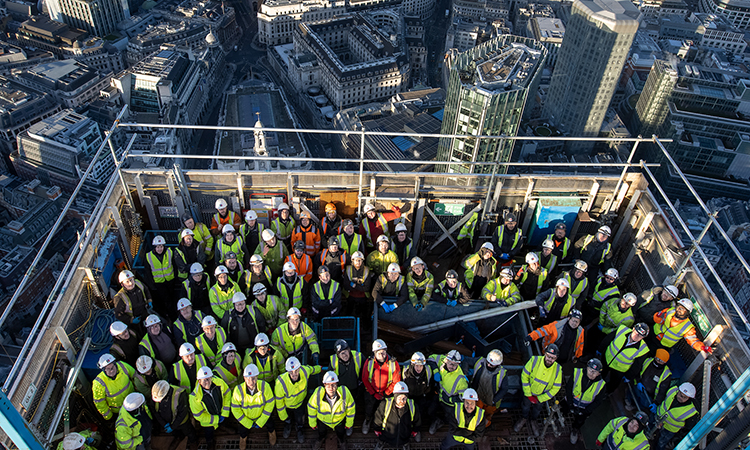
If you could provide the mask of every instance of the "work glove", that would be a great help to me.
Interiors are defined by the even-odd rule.
[[[283,421],[287,424],[291,424],[291,420],[292,419],[288,418]]]
[[[225,419],[225,417],[224,416],[220,416],[219,419],[219,423],[222,423]]]
[[[529,401],[533,404],[538,404],[539,402],[537,397],[535,396],[532,396],[528,397]]]
[[[457,301],[456,300],[452,300],[447,302],[447,306],[452,307],[456,306],[457,305]]]
[[[151,310],[153,309],[153,303],[154,302],[150,301],[148,303],[148,309]]]
[[[382,433],[383,432],[379,431],[375,430],[374,432],[376,436],[380,437]]]
[[[500,255],[500,259],[506,260],[510,259],[510,257],[508,253],[503,253]]]
[[[411,433],[411,437],[413,438],[416,437],[418,432],[416,431],[412,431]]]
[[[649,405],[649,410],[652,414],[656,415],[657,413],[658,406],[654,403],[653,403]]]
[[[543,307],[540,306],[539,308],[540,318],[544,319],[545,318],[547,317],[547,310]]]
[[[433,377],[434,381],[439,383],[441,380],[441,375],[440,373],[436,371]]]
[[[94,443],[95,439],[93,437],[89,437],[85,439],[85,444],[92,445]]]
[[[626,377],[622,377],[622,381],[626,384],[629,384],[631,380]]]
[[[705,352],[709,354],[712,354],[713,351],[711,347],[709,346],[704,345],[702,349]]]
[[[253,424],[252,428],[258,428],[258,429],[260,428],[258,424],[256,423],[254,424]]]
[[[318,365],[319,359],[319,353],[313,353],[312,356],[313,365]]]
[[[598,324],[597,326],[599,330],[599,331],[603,331],[603,326],[602,324]]]
[[[173,430],[170,425],[171,424],[166,424],[164,427],[165,431],[168,433],[172,433],[173,431]]]
[[[637,383],[636,387],[638,391],[643,392],[641,393],[646,393],[645,386],[641,383]]]
[[[499,304],[501,307],[507,307],[510,305],[506,302],[508,301],[503,301],[499,302]]]
[[[353,288],[354,288],[356,284],[354,282],[350,282],[350,286]]]
[[[141,318],[139,317],[134,317],[132,320],[132,324],[136,325],[140,323],[141,322]]]
[[[602,442],[597,439],[596,441],[596,445],[597,447],[601,447],[603,444]]]
[[[418,304],[415,307],[416,311],[422,311],[423,307],[424,306],[420,303],[416,303]]]
[[[596,351],[595,356],[599,359],[601,359],[602,355],[603,354],[599,351]]]
[[[523,339],[524,341],[524,345],[526,346],[530,346],[530,344],[533,340],[531,336],[529,335],[525,335]]]

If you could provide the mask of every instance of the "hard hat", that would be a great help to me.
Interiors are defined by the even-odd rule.
[[[304,211],[299,214],[299,219],[310,219],[311,217],[311,216],[308,212]]]
[[[165,380],[158,380],[153,386],[151,390],[152,394],[152,400],[155,402],[161,402],[167,394],[169,389],[169,383]]]
[[[678,301],[677,304],[682,306],[686,308],[688,312],[692,312],[694,306],[691,300],[687,298],[683,298]]]
[[[339,383],[339,379],[336,373],[332,371],[327,371],[323,378],[323,384]]]
[[[245,377],[256,377],[259,375],[259,371],[258,367],[254,364],[249,364],[244,368],[243,375]]]
[[[605,276],[608,276],[617,279],[619,278],[619,272],[616,270],[618,269],[610,268],[605,272]]]
[[[353,253],[351,257],[352,260],[357,259],[363,260],[365,259],[364,255],[361,251],[357,251]]]
[[[258,334],[257,334],[254,340],[254,344],[256,347],[268,345],[269,343],[269,339],[266,333],[260,333]]]
[[[545,354],[546,353],[557,356],[558,354],[559,356],[559,348],[556,344],[552,343],[553,344],[549,344],[545,350]]]
[[[562,286],[569,289],[570,288],[570,284],[567,279],[563,278],[559,278],[556,283],[556,287]]]
[[[114,363],[116,361],[114,357],[110,354],[109,353],[101,355],[98,361],[98,368],[103,369],[110,364]]]
[[[181,240],[184,239],[185,236],[194,236],[194,232],[188,228],[184,228],[180,234],[180,238]]]
[[[538,257],[535,253],[531,252],[526,254],[525,260],[527,264],[537,263],[539,262],[539,258]]]
[[[489,352],[487,359],[488,363],[493,366],[497,366],[503,363],[503,355],[501,351],[496,349],[494,349]]]
[[[300,361],[295,357],[293,356],[288,358],[285,364],[286,371],[289,372],[299,369],[301,365]]]
[[[223,265],[218,265],[220,266],[217,266],[214,272],[214,276],[218,277],[221,274],[227,274],[229,273],[227,268]]]
[[[213,373],[211,369],[207,366],[202,366],[198,371],[196,377],[199,380],[205,379],[213,377]]]
[[[582,319],[582,313],[580,310],[576,309],[571,309],[569,313],[569,317],[572,318]]]
[[[342,351],[350,348],[350,347],[347,341],[343,339],[338,339],[335,343],[334,348],[336,353],[338,353]]]
[[[512,279],[513,277],[513,273],[511,269],[509,268],[505,268],[501,270],[500,275],[504,278]]]
[[[424,261],[419,257],[414,257],[411,259],[410,266],[413,267],[417,265],[425,265]]]
[[[233,225],[231,224],[225,224],[222,229],[222,234],[225,234],[229,232],[235,233],[235,229]]]
[[[601,226],[598,230],[598,232],[603,234],[609,237],[610,235],[611,237],[611,231],[610,227],[605,225],[606,226]]]
[[[161,323],[161,320],[158,315],[152,314],[148,316],[147,317],[145,321],[145,327],[149,327],[153,325]]]
[[[124,270],[122,271],[121,271],[118,277],[119,282],[122,283],[131,278],[134,278],[134,274],[129,270]]]
[[[227,208],[228,205],[225,199],[219,198],[221,199],[216,200],[215,205],[215,209],[219,210],[222,209]]]
[[[456,350],[450,350],[446,356],[447,361],[457,362],[461,362],[462,358],[462,355]]]
[[[387,269],[387,272],[392,273],[401,273],[401,270],[399,265],[395,263],[390,263]]]
[[[342,222],[342,229],[354,224],[352,220],[350,219],[344,219]]]
[[[203,268],[201,264],[197,262],[194,262],[190,267],[190,273],[191,275],[201,273],[203,272]]]
[[[181,298],[178,302],[177,305],[177,309],[180,310],[181,310],[188,306],[192,306],[192,304],[189,299],[185,298]]]
[[[676,286],[672,285],[668,285],[663,289],[666,291],[674,298],[676,298],[679,294],[679,290]]]
[[[332,203],[328,202],[330,203],[327,203],[324,209],[326,214],[327,213],[331,212],[335,212],[337,211],[336,206]]]
[[[542,248],[554,249],[554,242],[550,239],[545,239],[542,244]]]
[[[508,222],[516,222],[517,220],[516,216],[512,213],[508,213],[505,217],[504,221],[507,223]]]
[[[73,432],[65,436],[63,440],[63,450],[77,450],[83,447],[85,443],[85,438],[81,434]]]
[[[318,269],[318,271],[317,271],[319,275],[323,273],[327,273],[331,271],[329,269],[327,266],[323,265],[321,265]]]
[[[556,224],[555,228],[556,230],[559,229],[566,230],[566,224],[564,222],[560,222]]]
[[[179,356],[181,357],[189,355],[195,353],[195,348],[192,344],[188,343],[184,343],[180,346],[179,351]]]
[[[377,243],[384,242],[388,243],[389,242],[389,238],[388,237],[384,235],[380,235],[377,239]]]
[[[153,359],[149,356],[143,355],[138,357],[136,361],[136,368],[140,374],[144,374],[150,370],[153,366]]]
[[[603,366],[601,361],[597,358],[593,358],[588,361],[587,366],[587,367],[591,368],[600,372],[603,370]]]
[[[648,336],[649,332],[649,328],[648,327],[645,323],[639,323],[635,324],[634,329],[637,333],[644,337],[644,338]]]
[[[283,210],[288,210],[290,209],[288,204],[284,202],[282,202],[277,208],[277,209],[279,212]]]
[[[574,268],[582,271],[583,272],[587,272],[588,265],[585,261],[581,260],[576,260],[574,264]]]
[[[228,342],[223,345],[223,346],[221,350],[221,354],[224,354],[230,352],[237,352],[237,348],[236,347],[233,343],[229,342]]]
[[[393,393],[394,395],[399,394],[407,394],[410,392],[406,383],[402,381],[398,381],[395,385],[393,389]]]
[[[248,210],[245,215],[245,219],[246,221],[257,220],[258,216],[256,212],[253,210]]]
[[[494,253],[494,245],[488,241],[481,246],[482,249],[486,249]]]
[[[128,394],[123,403],[125,410],[130,412],[134,411],[140,407],[145,401],[145,397],[139,392],[135,392]]]
[[[231,251],[228,251],[225,256],[225,260],[235,260],[237,259],[237,255],[235,252]]]
[[[411,361],[410,359],[411,364],[418,365],[422,365],[426,364],[426,359],[423,353],[419,352],[415,352],[411,357]]]
[[[298,240],[293,243],[293,249],[296,250],[300,250],[304,251],[306,246],[304,241],[300,240]]]
[[[188,212],[185,212],[181,217],[181,219],[183,223],[187,221],[188,220],[193,219],[192,215]]]
[[[656,350],[655,354],[655,358],[657,358],[665,362],[665,363],[669,361],[670,357],[669,351],[663,348],[660,348]]]
[[[160,245],[164,245],[166,244],[166,240],[160,235],[156,235],[152,241],[152,245],[155,246]]]
[[[262,233],[261,234],[262,239],[265,241],[270,241],[273,237],[274,239],[275,234],[272,230],[268,229],[264,229]]]
[[[648,415],[642,411],[638,411],[634,414],[633,418],[637,420],[643,428],[648,427]]]
[[[371,204],[368,203],[364,205],[363,210],[363,211],[365,214],[371,211],[373,211],[375,210],[375,206]]]
[[[456,271],[452,269],[451,269],[447,271],[445,277],[447,279],[457,279],[458,277],[458,275]]]
[[[218,324],[217,323],[214,317],[210,315],[206,315],[202,320],[201,326],[204,327],[214,326]]]
[[[298,308],[294,307],[293,307],[288,310],[287,315],[286,313],[287,318],[289,318],[294,315],[301,316],[300,310]]]
[[[395,231],[396,233],[401,232],[407,232],[407,228],[405,224],[403,223],[397,223],[395,227]]]
[[[110,326],[110,332],[112,336],[116,336],[121,334],[125,332],[126,329],[127,331],[127,325],[120,321],[114,321]]]
[[[462,396],[462,400],[465,400],[478,401],[478,395],[476,391],[472,388],[469,388],[464,391]]]
[[[296,266],[291,262],[286,262],[283,266],[283,270],[284,272],[289,271],[294,271],[296,274]]]
[[[266,292],[267,290],[266,286],[261,283],[256,283],[253,287],[253,294],[256,295]]]
[[[387,346],[385,342],[381,339],[376,339],[372,344],[372,351],[374,352],[387,349]]]
[[[332,246],[334,245],[338,246],[341,244],[336,236],[331,236],[328,240],[328,246]]]
[[[256,265],[263,264],[263,260],[262,256],[258,254],[254,254],[250,259],[250,264],[252,265]]]
[[[631,307],[635,305],[637,301],[637,297],[632,293],[627,293],[622,297],[626,302]]]

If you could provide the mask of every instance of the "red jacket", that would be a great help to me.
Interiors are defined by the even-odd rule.
[[[368,358],[362,369],[362,380],[367,391],[369,393],[379,400],[392,394],[395,384],[401,380],[401,373],[399,363],[388,354],[388,358],[382,365],[373,357]]]
[[[384,212],[382,213],[378,212],[374,220],[370,220],[366,214],[363,218],[363,221],[367,221],[370,229],[372,243],[375,248],[377,248],[377,238],[384,233],[383,227],[378,219],[382,216],[386,222],[390,222],[400,217],[401,213],[399,208],[394,206],[391,212]],[[368,245],[368,238],[366,228],[362,222],[359,226],[359,232],[362,236],[364,243]],[[387,235],[390,235],[389,230]]]

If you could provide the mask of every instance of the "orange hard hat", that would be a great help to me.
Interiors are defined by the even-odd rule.
[[[325,207],[325,212],[327,213],[332,212],[336,212],[336,206],[332,203],[327,203]]]

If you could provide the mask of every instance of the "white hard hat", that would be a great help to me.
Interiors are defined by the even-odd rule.
[[[232,302],[233,304],[245,301],[247,300],[247,297],[241,292],[237,292],[233,294],[232,298]]]
[[[462,396],[462,400],[467,400],[478,401],[478,395],[476,391],[472,388],[467,388],[464,392]]]
[[[180,346],[179,351],[179,356],[181,357],[189,355],[195,353],[195,348],[192,344],[188,343],[184,343]]]
[[[339,383],[339,379],[336,373],[332,371],[327,371],[323,378],[323,384]]]
[[[672,297],[676,298],[679,294],[679,290],[676,286],[672,285],[668,285],[663,289],[666,290]]]
[[[447,360],[454,362],[461,362],[462,358],[462,355],[456,350],[450,350],[446,356]]]
[[[361,251],[357,251],[353,253],[351,257],[352,260],[357,259],[365,260],[364,254]]]
[[[256,377],[259,375],[259,371],[258,367],[254,364],[249,364],[244,368],[243,375],[245,377]]]
[[[696,394],[696,390],[695,386],[691,383],[687,382],[683,383],[679,386],[679,391],[690,398],[695,398]]]
[[[186,236],[194,236],[194,232],[188,228],[185,228],[180,234],[180,238],[181,240]]]
[[[493,244],[489,242],[484,242],[486,243],[482,244],[481,248],[486,249],[494,253],[495,249]]]
[[[385,342],[381,339],[376,339],[372,344],[372,351],[375,352],[381,350],[387,349],[387,346]]]
[[[253,294],[256,295],[267,291],[267,290],[266,286],[261,283],[256,283],[253,287]]]
[[[363,212],[366,213],[370,211],[374,211],[375,210],[375,206],[371,204],[367,203],[368,204],[365,204],[363,208]]]
[[[152,394],[152,400],[155,402],[161,402],[167,394],[169,389],[169,383],[165,380],[158,380],[153,386],[151,390]]]
[[[398,381],[395,385],[393,389],[393,394],[407,394],[410,392],[406,383],[402,381]]]
[[[121,271],[118,277],[119,282],[122,283],[131,278],[134,278],[134,274],[129,270],[124,270],[122,271]]]
[[[264,346],[269,344],[269,340],[268,336],[264,333],[260,333],[258,334],[257,334],[254,340],[254,344],[256,347],[260,346]]]
[[[423,365],[426,363],[426,359],[423,353],[419,352],[415,352],[412,356],[410,360],[411,364],[419,365]]]
[[[123,406],[125,410],[131,412],[135,410],[141,406],[145,401],[145,397],[139,392],[133,392],[128,395],[123,402]]]
[[[406,232],[407,230],[407,229],[406,225],[402,223],[398,223],[395,227],[395,231],[396,233],[401,232]]]
[[[278,207],[277,210],[280,211],[285,210],[289,210],[289,205],[286,203],[282,202]]]
[[[301,364],[298,358],[297,358],[293,356],[288,358],[285,364],[285,368],[287,372],[290,372],[300,368]]]
[[[144,374],[150,370],[153,366],[153,359],[149,356],[143,355],[138,357],[136,361],[136,368],[140,374]]]
[[[574,268],[582,271],[583,272],[587,272],[588,265],[585,261],[581,260],[576,260],[574,264]]]
[[[156,235],[152,241],[152,245],[155,246],[160,245],[164,245],[167,243],[166,242],[165,238],[160,235]]]
[[[637,301],[637,297],[632,293],[627,293],[623,296],[623,300],[625,300],[628,305],[633,306],[635,305]]]
[[[610,227],[605,225],[606,226],[601,226],[598,230],[598,232],[603,234],[607,236],[611,236],[611,231]]]
[[[229,273],[227,268],[223,265],[218,265],[220,266],[217,266],[214,272],[214,276],[218,277],[221,274],[227,274]]]
[[[263,259],[261,255],[257,254],[254,254],[250,259],[250,264],[253,265],[261,264],[263,263]]]
[[[274,238],[275,234],[272,230],[268,229],[264,229],[262,233],[261,232],[261,236],[264,241],[268,241]]]
[[[296,274],[296,266],[291,262],[286,262],[283,266],[283,270],[284,272],[289,271],[295,271]]]
[[[202,273],[203,272],[203,268],[201,264],[197,262],[193,263],[192,263],[190,267],[190,273],[191,275],[194,274]]]
[[[550,239],[545,239],[542,244],[542,248],[554,249],[554,242]]]
[[[156,314],[152,314],[148,316],[147,317],[145,321],[145,327],[149,327],[153,325],[161,323],[161,319]]]
[[[204,327],[213,326],[217,325],[217,323],[214,317],[210,315],[206,315],[202,320],[201,326]]]
[[[213,373],[211,369],[207,366],[202,366],[198,371],[196,377],[198,380],[205,379],[213,377]]]
[[[103,369],[110,364],[114,363],[116,361],[114,357],[110,354],[109,353],[101,355],[98,361],[98,368]]]
[[[286,316],[289,318],[294,315],[301,316],[301,313],[299,309],[295,307],[293,307],[289,309]]]
[[[535,253],[531,252],[532,253],[527,253],[525,260],[527,264],[537,263],[539,262],[539,258],[538,257]]]
[[[192,306],[192,304],[189,299],[185,298],[181,298],[178,302],[177,305],[177,309],[180,310],[181,310],[187,307],[188,306]]]
[[[501,351],[496,349],[494,349],[489,352],[487,359],[488,363],[493,366],[497,366],[503,363],[503,355]]]
[[[227,203],[224,199],[220,198],[221,199],[216,200],[215,205],[215,209],[218,209],[216,210],[227,208],[228,204]]]
[[[124,323],[120,321],[114,321],[110,326],[110,332],[112,336],[116,336],[121,334],[127,330],[127,325]]]
[[[235,232],[235,229],[233,225],[231,224],[225,224],[222,229],[222,234],[225,234],[229,232]]]
[[[248,210],[245,215],[245,219],[246,221],[257,220],[258,216],[256,212],[253,210]]]
[[[619,277],[619,272],[614,268],[610,268],[605,272],[605,276],[609,276],[613,278],[618,279]]]
[[[233,343],[229,342],[228,342],[224,344],[221,350],[221,354],[223,354],[231,351],[236,352],[237,352],[237,348],[236,347]]]
[[[401,270],[399,265],[395,263],[390,263],[387,269],[387,272],[392,273],[401,273]]]
[[[384,242],[389,242],[389,238],[386,235],[382,234],[384,235],[380,235],[377,239],[377,243]]]
[[[424,261],[419,257],[414,257],[411,259],[410,266],[413,267],[419,265],[425,265]]]
[[[688,312],[692,312],[694,307],[694,306],[691,300],[687,298],[683,298],[678,301],[677,304],[682,306],[686,308]]]
[[[559,278],[556,283],[556,287],[563,286],[568,289],[570,288],[570,284],[567,279],[563,278]]]
[[[85,438],[81,434],[73,432],[65,436],[63,440],[63,450],[77,450],[83,447],[85,442]]]
[[[511,269],[509,268],[505,268],[501,270],[500,275],[505,278],[512,279],[513,277],[513,273]]]

